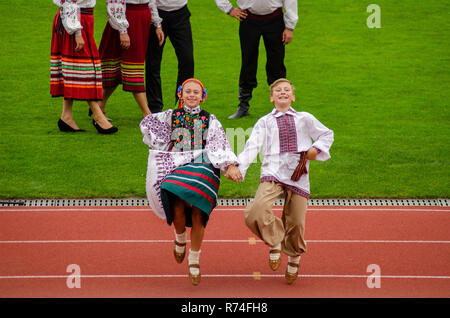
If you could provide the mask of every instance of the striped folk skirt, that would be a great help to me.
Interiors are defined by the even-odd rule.
[[[115,87],[122,83],[123,90],[134,92],[145,92],[145,79],[144,75],[145,67],[145,61],[147,50],[151,21],[151,10],[147,4],[127,4],[126,9],[126,17],[129,24],[127,31],[130,38],[130,48],[126,50],[120,46],[120,32],[112,28],[108,21],[105,27],[99,48],[102,66],[103,82],[103,87]]]
[[[161,185],[161,198],[167,221],[170,226],[173,221],[173,207],[176,197],[181,198],[189,204],[198,208],[203,212],[203,223],[206,226],[212,211],[217,205],[219,187],[220,185],[220,170],[207,163],[190,163],[177,168],[165,178]],[[186,227],[192,227],[192,219],[191,217],[192,207],[185,207],[186,219]]]
[[[75,35],[69,35],[62,27],[58,27],[58,21],[60,18],[60,11],[58,10],[53,23],[52,39],[51,44],[50,81],[50,92],[53,98],[62,96],[68,99],[85,100],[102,100],[102,82],[101,65],[98,51],[93,34],[94,28],[94,20],[93,9],[81,9],[80,23],[83,27],[82,34],[85,44],[82,50],[76,52]]]

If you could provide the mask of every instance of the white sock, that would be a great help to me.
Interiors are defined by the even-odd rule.
[[[187,234],[186,229],[183,233],[179,234],[174,231],[175,233],[175,238],[178,243],[186,243],[187,238]],[[175,249],[177,253],[183,253],[185,250],[186,246],[181,246],[175,245]]]
[[[299,262],[301,257],[300,255],[295,257],[289,256],[288,257],[288,262],[292,263],[299,264]],[[288,263],[287,270],[288,272],[294,274],[298,271],[298,267],[296,267],[290,266]]]
[[[281,255],[279,254],[281,253],[270,253],[269,256],[270,260],[275,261],[279,259]],[[272,247],[271,246],[271,250],[281,250],[281,243],[280,243],[276,245]]]
[[[199,264],[199,259],[201,251],[202,250],[195,251],[191,251],[193,250],[189,249],[188,261],[188,265],[193,264]],[[199,269],[197,268],[190,267],[189,269],[192,275],[197,275],[199,274]]]

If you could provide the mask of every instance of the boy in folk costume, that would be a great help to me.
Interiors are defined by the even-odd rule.
[[[325,161],[331,157],[329,151],[334,139],[334,133],[317,120],[314,116],[306,112],[297,112],[291,107],[291,103],[295,101],[294,88],[291,82],[286,79],[278,79],[270,86],[271,92],[270,100],[274,103],[275,108],[268,114],[259,119],[255,125],[243,151],[238,155],[240,174],[230,170],[228,177],[236,181],[246,174],[247,170],[262,148],[263,161],[261,168],[260,184],[253,200],[247,207],[245,211],[245,221],[250,230],[261,239],[270,247],[269,258],[269,264],[272,270],[277,270],[281,263],[281,251],[288,255],[288,264],[285,274],[285,278],[289,284],[293,283],[297,277],[300,258],[302,253],[306,252],[306,244],[304,237],[307,202],[310,194],[309,173],[309,160]],[[272,210],[272,206],[282,193],[285,197],[285,203],[281,219],[275,216]]]
[[[212,211],[217,204],[217,198],[220,182],[220,172],[224,173],[236,170],[237,158],[231,149],[221,124],[214,115],[201,109],[200,104],[206,99],[206,91],[201,82],[192,78],[185,81],[179,88],[180,107],[146,116],[140,123],[140,128],[143,135],[143,142],[150,147],[149,153],[146,186],[146,190],[149,203],[155,214],[161,218],[166,219],[169,226],[173,223],[175,230],[175,236],[174,255],[177,262],[181,263],[185,257],[187,237],[186,227],[191,227],[191,246],[188,257],[189,277],[193,285],[199,284],[201,278],[199,260],[204,231]]]
[[[164,35],[161,26],[161,20],[158,15],[155,0],[106,0],[108,17],[108,21],[104,30],[99,48],[102,66],[103,80],[103,101],[99,104],[104,113],[107,101],[119,84],[122,84],[123,91],[128,91],[132,93],[144,117],[151,113],[149,109],[146,97],[146,92],[144,76],[145,66],[145,61],[149,37],[150,27],[153,22],[156,28],[155,32],[161,46],[164,40]]]
[[[94,37],[94,8],[97,0],[52,0],[59,8],[53,22],[51,46],[50,89],[51,97],[64,97],[62,115],[58,122],[59,130],[66,132],[85,132],[79,128],[73,119],[72,110],[74,100],[82,100],[87,101],[94,116],[93,124],[99,133],[106,134],[116,133],[117,129],[109,123],[100,108],[98,102],[102,100],[102,78],[99,54]]]

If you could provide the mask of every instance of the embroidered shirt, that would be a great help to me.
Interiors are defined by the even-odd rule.
[[[285,185],[295,192],[305,197],[309,198],[310,191],[309,176],[309,160],[307,164],[308,173],[304,175],[297,181],[292,181],[290,177],[299,163],[300,153],[314,147],[320,151],[315,160],[324,161],[330,158],[330,148],[334,140],[334,133],[315,118],[312,114],[305,112],[298,112],[291,108],[285,113],[280,112],[275,109],[270,113],[260,118],[254,126],[243,150],[238,157],[240,171],[244,178],[250,164],[254,161],[260,151],[262,150],[261,181],[275,181]]]

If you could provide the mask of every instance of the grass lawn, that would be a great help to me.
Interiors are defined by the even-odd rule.
[[[299,4],[299,20],[292,43],[286,49],[287,76],[296,85],[295,109],[310,112],[336,133],[329,162],[312,162],[310,179],[312,198],[359,198],[363,197],[400,198],[450,198],[450,112],[449,108],[450,94],[450,2],[443,0],[377,0],[381,13],[381,28],[369,29],[366,24],[368,2],[357,0],[301,0]],[[59,132],[56,124],[61,113],[62,98],[51,98],[49,91],[49,67],[51,27],[57,7],[49,0],[0,2],[0,18],[2,29],[0,36],[0,198],[44,198],[145,197],[145,177],[147,166],[147,150],[138,127],[142,116],[132,96],[118,88],[108,103],[107,114],[119,128],[119,133],[111,136],[99,135],[89,120],[87,102],[74,102],[74,117],[80,127],[88,131],[82,134],[67,134]],[[203,107],[218,117],[226,130],[241,128],[245,131],[272,109],[265,74],[265,51],[261,42],[258,82],[251,104],[250,116],[235,121],[226,118],[236,110],[240,64],[238,22],[220,11],[213,0],[189,0],[194,40],[195,76],[202,80],[208,90],[208,98]],[[164,52],[162,75],[165,109],[173,107],[177,64],[172,46],[168,42]],[[258,185],[260,166],[254,163],[248,172],[246,181],[237,185],[223,178],[219,196],[224,197],[252,197]],[[95,36],[98,45],[107,19],[104,1],[98,0],[95,12]],[[237,140],[231,140],[238,154]]]

